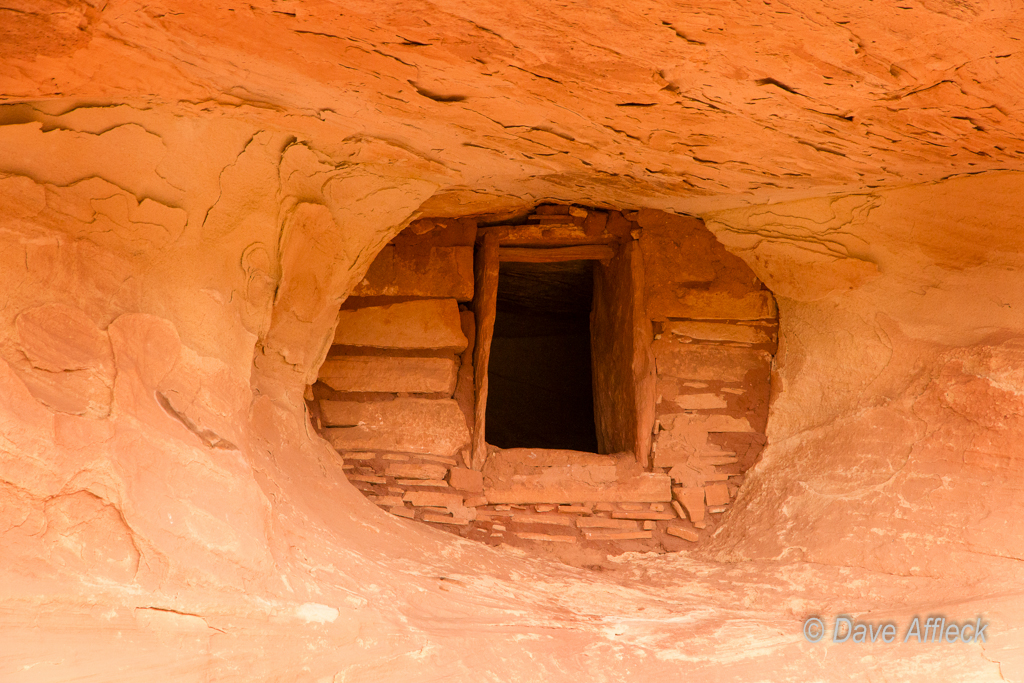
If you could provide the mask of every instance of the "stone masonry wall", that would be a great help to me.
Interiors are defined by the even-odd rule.
[[[346,475],[371,501],[399,516],[436,521],[442,517],[464,523],[470,515],[461,495],[453,494],[453,486],[461,485],[458,472],[479,479],[479,474],[458,467],[468,453],[473,396],[472,369],[468,363],[473,333],[472,314],[459,308],[473,297],[473,245],[477,228],[474,220],[420,220],[411,225],[383,249],[340,312],[333,344],[306,399],[321,433],[343,457]]]
[[[725,250],[700,220],[643,210],[634,215],[641,227],[640,244],[644,257],[646,311],[653,323],[653,349],[657,374],[653,458],[654,472],[668,472],[673,481],[673,499],[681,518],[685,514],[688,537],[696,540],[713,532],[743,483],[744,474],[755,462],[765,443],[772,358],[777,348],[777,311],[774,298],[745,263]]]
[[[604,389],[615,394],[602,410],[652,399],[655,405],[639,413],[654,416],[651,454],[602,455],[528,448],[491,450],[483,473],[469,469],[468,447],[473,423],[473,313],[465,305],[473,296],[473,244],[477,236],[475,220],[416,220],[383,249],[340,312],[332,347],[310,392],[310,408],[319,429],[342,456],[347,477],[370,500],[395,515],[426,522],[481,541],[542,548],[574,563],[589,562],[588,555],[629,550],[662,552],[688,548],[715,530],[765,443],[770,367],[777,345],[777,315],[773,297],[744,263],[727,252],[699,220],[650,211],[621,214],[546,204],[530,217],[541,241],[590,238],[620,240],[619,254],[638,249],[632,267],[642,270],[638,320],[627,317],[595,328],[594,335],[633,335],[653,359],[654,396],[631,395],[632,387],[617,382]],[[627,281],[618,284],[620,302],[601,301],[599,308],[633,306]],[[613,352],[597,356],[595,369],[628,368]]]

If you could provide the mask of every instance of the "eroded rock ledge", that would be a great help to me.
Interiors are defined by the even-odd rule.
[[[554,12],[530,5],[424,8],[302,3],[204,8],[115,2],[1,10],[0,151],[0,675],[5,681],[126,680],[308,681],[531,680],[829,680],[863,674],[899,680],[1021,680],[1021,609],[1024,316],[1022,269],[1018,9],[1003,5],[874,7],[708,5],[689,13],[661,6]],[[401,231],[423,218],[507,222],[542,203],[696,218],[774,294],[779,325],[763,451],[699,551],[603,559],[600,572],[466,540],[382,512],[348,482],[343,462],[316,431],[304,402],[335,342],[339,310]],[[906,624],[913,615],[989,620],[989,641],[964,647],[810,645],[800,627],[812,613]],[[449,389],[461,343],[457,336],[428,388]],[[666,318],[660,334],[695,338]]]

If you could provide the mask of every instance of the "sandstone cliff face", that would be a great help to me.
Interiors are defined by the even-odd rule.
[[[1,15],[0,212],[0,667],[3,680],[548,680],[841,680],[867,674],[899,680],[1022,680],[1020,583],[1024,304],[1022,216],[1020,11],[1011,4],[821,5],[704,4],[700,8],[520,5],[271,3],[237,6],[19,3]],[[766,453],[749,474],[720,530],[701,553],[619,558],[608,572],[587,571],[474,544],[387,516],[349,485],[335,455],[310,425],[302,397],[331,347],[339,307],[386,243],[415,218],[523,211],[540,200],[696,214],[774,292],[780,323]],[[988,642],[967,646],[808,644],[799,631],[806,616],[845,614],[903,625],[915,614],[990,621]]]

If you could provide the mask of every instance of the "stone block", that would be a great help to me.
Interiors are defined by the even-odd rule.
[[[411,504],[416,507],[434,507],[450,509],[463,507],[463,497],[459,494],[439,492],[419,491],[410,491],[404,495],[403,500]]]
[[[513,513],[511,518],[514,523],[536,524],[544,524],[562,526],[573,526],[573,521],[571,518],[554,514],[532,513]]]
[[[371,356],[352,355],[337,357],[324,361],[319,373],[319,380],[337,391],[350,392],[424,393],[439,393],[451,396],[455,390],[457,374],[457,365],[454,358]]]
[[[680,318],[707,320],[754,320],[774,317],[776,312],[773,298],[769,292],[760,289],[761,285],[748,265],[731,253],[707,230],[699,219],[645,210],[640,212],[637,219],[642,229],[640,243],[645,265],[646,298],[648,315],[653,320]]]
[[[405,486],[431,487],[438,488],[449,488],[448,484],[446,481],[439,479],[400,479],[395,482]]]
[[[724,483],[714,483],[704,487],[704,491],[707,504],[709,507],[727,505],[730,500],[728,486]]]
[[[451,247],[403,246],[387,245],[380,253],[370,267],[365,277],[354,288],[351,295],[360,297],[383,296],[430,298],[453,298],[461,302],[471,301],[474,292],[473,247]]]
[[[412,301],[340,311],[333,343],[339,345],[388,349],[432,349],[460,353],[466,349],[468,341],[461,328],[458,306],[455,298]]]
[[[442,465],[436,464],[416,464],[392,463],[387,466],[385,473],[388,476],[399,478],[429,480],[439,480],[443,478],[447,472],[447,468]]]
[[[402,506],[394,506],[389,509],[390,513],[404,518],[413,519],[415,518],[415,512],[413,509]]]
[[[655,303],[674,300],[674,293],[679,283],[710,283],[716,279],[715,259],[712,250],[714,239],[699,219],[674,215],[671,225],[655,224],[643,220],[640,246],[643,252],[646,278],[646,293],[648,300]]]
[[[483,477],[482,473],[471,469],[459,467],[455,467],[450,470],[448,479],[449,483],[452,487],[462,491],[473,493],[479,493],[483,492]]]
[[[708,455],[706,456],[702,454],[700,457],[700,463],[710,465],[723,465],[736,464],[739,459],[735,456],[714,456]]]
[[[324,437],[338,450],[384,450],[417,453],[427,453],[450,457],[469,444],[469,434],[463,414],[454,400],[436,400],[417,398],[399,398],[392,401],[363,402],[347,401],[321,401],[321,409],[324,423],[328,428],[324,430]]]
[[[770,343],[774,341],[773,335],[762,327],[726,323],[695,321],[668,321],[663,324],[663,334],[668,336],[703,341],[721,341],[754,344]]]
[[[695,431],[707,433],[721,433],[725,432],[742,433],[753,433],[754,431],[746,417],[740,417],[724,414],[691,414],[685,413],[681,414],[660,417],[660,421],[664,430],[671,432]]]
[[[672,468],[669,475],[678,483],[687,484],[692,479],[700,475],[700,470],[691,467],[691,471],[680,469],[686,466],[695,455],[708,447],[706,432],[686,432],[682,434],[667,432],[663,432],[658,435],[654,445],[654,466],[661,468]],[[691,485],[701,485],[696,483]]]
[[[504,472],[515,473],[531,473],[531,468],[544,468],[554,466],[594,465],[615,466],[625,458],[633,459],[631,455],[624,454],[602,455],[586,452],[563,449],[521,448],[509,448],[492,453],[488,458],[484,472],[486,477],[490,474],[499,475]]]
[[[701,382],[688,382],[678,378],[666,375],[662,375],[656,379],[656,410],[658,415],[669,414],[695,410],[722,410],[728,407],[728,397],[724,393],[694,392],[694,389],[707,389],[707,383]]]
[[[638,540],[651,539],[653,535],[652,531],[621,531],[597,529],[588,529],[583,532],[586,540],[603,541],[628,540]]]
[[[453,517],[432,513],[424,513],[422,517],[422,521],[442,524],[463,525],[467,525],[471,522],[469,519],[461,517]]]
[[[368,461],[376,459],[377,455],[372,452],[365,452],[355,451],[353,452],[338,453],[343,456],[343,461]]]
[[[708,443],[708,433],[735,432],[748,433],[753,431],[748,421],[744,418],[738,418],[727,415],[703,415],[679,414],[661,417],[663,429],[657,436],[654,448],[654,463],[656,467],[672,467],[689,463],[696,467],[696,463],[709,459],[734,456],[735,454],[724,450],[713,444]]]
[[[423,453],[425,454],[417,454],[415,457],[425,460],[442,463],[450,467],[456,466],[457,462],[455,458],[446,457],[433,454]]]
[[[665,320],[671,318],[688,318],[708,320],[769,320],[777,317],[777,310],[774,298],[769,291],[760,290],[747,292],[739,295],[729,290],[706,290],[699,288],[690,289],[681,287],[675,287],[673,293],[663,292],[648,301],[648,314],[652,320]]]
[[[675,377],[686,380],[705,380],[729,382],[744,382],[749,372],[754,372],[758,378],[768,378],[770,371],[771,355],[765,351],[747,348],[698,344],[683,344],[663,338],[655,341],[652,346],[658,375]]]
[[[514,475],[509,480],[495,482],[490,488],[485,484],[485,492],[489,502],[517,504],[558,503],[579,500],[606,502],[634,501],[653,502],[668,502],[671,498],[671,480],[666,474],[646,473],[624,480],[600,481],[596,482],[572,476],[571,471],[567,470],[560,477],[557,472],[534,475]]]
[[[527,532],[516,532],[515,536],[521,539],[526,540],[549,542],[576,543],[578,539],[574,536],[555,535]]]
[[[359,482],[363,482],[373,484],[386,484],[386,478],[373,475],[361,474],[355,473],[357,474],[348,474],[347,477],[350,481]]]
[[[673,488],[673,497],[685,508],[687,515],[691,522],[697,523],[704,521],[705,511],[705,490],[701,487],[691,487],[687,488]]]
[[[712,410],[723,409],[727,407],[727,402],[725,398],[719,394],[705,393],[698,394],[680,394],[671,398],[663,397],[665,402],[669,402],[678,410]],[[666,409],[659,400],[659,412],[674,412]]]
[[[669,512],[640,511],[618,511],[612,513],[613,519],[640,520],[667,520],[676,519],[676,514]]]
[[[637,530],[637,525],[636,521],[625,519],[612,519],[600,517],[581,517],[576,519],[576,526],[581,529],[590,528],[620,529]]]
[[[678,537],[688,541],[695,542],[699,540],[699,534],[695,531],[686,527],[681,524],[671,524],[665,529],[667,534]]]

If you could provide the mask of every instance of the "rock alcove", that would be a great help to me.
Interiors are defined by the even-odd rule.
[[[588,566],[627,551],[662,553],[694,548],[716,530],[765,443],[772,358],[778,347],[776,300],[745,263],[725,250],[700,220],[654,212],[624,212],[545,203],[515,220],[499,221],[489,216],[417,220],[386,245],[342,307],[332,345],[306,398],[316,427],[338,452],[349,480],[373,502],[391,513],[496,546],[518,546]]]
[[[1024,681],[1024,14],[1019,2],[11,2],[0,10],[0,681]],[[711,512],[706,489],[716,481],[670,482],[670,491],[704,489],[704,530],[667,501],[606,511],[574,492],[566,501],[583,510],[537,512],[536,503],[467,504],[487,495],[489,465],[519,477],[539,475],[530,460],[499,457],[531,444],[477,440],[479,252],[557,247],[506,243],[548,221],[609,242],[556,245],[590,249],[592,395],[621,401],[608,410],[596,402],[593,459],[563,468],[608,467],[606,458],[666,478],[678,466],[657,465],[663,442],[737,454],[705,474],[726,475],[726,512]],[[385,305],[434,305],[457,334],[423,345],[381,349],[360,338],[332,350],[343,317]],[[811,643],[801,629],[809,617],[895,624],[901,637],[915,616],[988,623],[986,642]],[[772,293],[774,312],[752,318],[654,311],[717,293],[730,306],[768,296],[757,286],[720,291],[682,239],[706,230]],[[335,450],[319,432],[372,426],[385,402],[441,409],[414,443]],[[768,398],[756,405],[746,381],[682,377],[685,351],[772,358]],[[423,386],[328,392],[317,377],[330,361],[418,366]],[[461,503],[411,510],[413,521],[370,502],[348,477],[443,483],[433,493],[457,493]],[[614,512],[673,513],[647,539],[587,540],[578,519],[615,519]],[[394,477],[352,455],[374,452],[443,466],[445,479]],[[494,291],[496,358],[504,342],[500,257]],[[340,427],[325,427],[317,411],[332,401],[348,404]],[[455,469],[480,473],[484,492],[452,486]],[[459,274],[445,295],[399,292]],[[734,429],[745,418],[753,431],[687,429],[698,416]],[[430,437],[454,463],[412,456]],[[407,269],[404,255],[430,243],[438,256]],[[642,297],[629,298],[624,275],[644,274]],[[573,520],[517,527],[516,514]],[[663,531],[669,523],[696,530],[696,542]],[[516,534],[575,535],[576,542],[524,539]],[[599,331],[650,328],[642,336],[615,337]],[[497,516],[452,524],[467,509]]]

